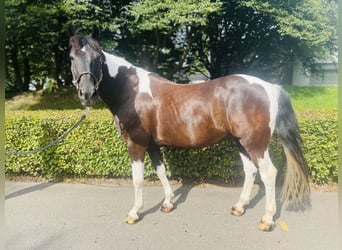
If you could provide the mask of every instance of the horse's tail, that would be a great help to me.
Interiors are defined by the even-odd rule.
[[[302,151],[302,141],[299,132],[298,124],[289,96],[283,89],[279,88],[280,91],[278,99],[278,110],[276,118],[276,122],[275,131],[279,139],[281,140],[284,150],[286,156],[287,166],[281,197],[282,201],[288,201],[290,207],[297,209],[304,209],[310,206],[310,191],[307,164]]]

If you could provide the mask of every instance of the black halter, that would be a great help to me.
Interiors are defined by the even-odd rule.
[[[101,79],[96,79],[95,75],[91,72],[89,71],[85,71],[87,72],[83,72],[77,77],[78,78],[72,81],[72,82],[78,89],[79,87],[79,83],[81,79],[82,76],[85,75],[89,74],[92,77],[96,84],[95,85],[95,89],[97,90],[102,80],[102,74],[100,78]]]

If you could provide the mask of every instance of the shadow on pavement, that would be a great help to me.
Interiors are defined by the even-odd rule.
[[[263,185],[259,185],[259,186],[257,194],[251,199],[249,203],[245,208],[246,210],[254,208],[256,204],[260,202],[265,196],[265,189]],[[277,210],[275,215],[274,216],[274,221],[278,220],[280,217],[283,204],[279,198],[281,194],[281,190],[277,189],[276,190],[276,206]]]
[[[174,191],[174,197],[175,201],[173,205],[174,205],[174,209],[177,209],[177,206],[185,202],[187,198],[190,191],[196,185],[190,185],[182,183],[182,185],[175,190]],[[155,212],[159,210],[164,200],[161,200],[160,202],[151,208],[139,214],[141,220],[142,219],[146,216]]]
[[[29,193],[43,190],[55,184],[51,183],[41,183],[39,184],[22,189],[11,193],[5,196],[5,200],[6,200],[17,197],[18,196],[24,195]]]

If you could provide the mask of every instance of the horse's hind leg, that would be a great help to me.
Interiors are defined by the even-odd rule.
[[[259,223],[258,228],[264,231],[271,231],[275,225],[273,221],[273,217],[276,212],[275,189],[277,170],[274,166],[270,158],[269,154],[268,149],[264,153],[263,158],[258,159],[259,170],[261,178],[265,186],[266,203],[265,210],[265,214],[262,219]]]
[[[255,179],[257,173],[257,169],[252,161],[242,152],[240,152],[240,155],[243,163],[243,167],[245,175],[245,177],[242,191],[240,195],[239,201],[233,206],[231,210],[231,214],[235,216],[239,216],[243,215],[245,211],[245,207],[249,202],[252,189]]]
[[[276,212],[275,191],[275,186],[277,171],[272,162],[269,155],[268,149],[266,149],[262,157],[254,157],[254,162],[256,162],[259,168],[259,172],[262,180],[265,186],[265,192],[266,200],[265,213],[258,225],[258,228],[263,231],[272,231],[275,225],[273,221],[273,217]],[[250,197],[251,192],[254,182],[257,171],[258,170],[252,160],[247,157],[244,153],[240,153],[243,164],[245,174],[245,178],[243,188],[238,202],[232,207],[231,212],[234,216],[239,216],[243,215],[245,211],[244,206],[248,204]]]
[[[162,184],[164,190],[165,198],[165,199],[161,207],[161,211],[166,212],[170,212],[174,207],[174,206],[171,201],[171,200],[174,196],[172,189],[166,176],[166,171],[165,166],[162,159],[162,155],[159,147],[153,143],[151,143],[148,148],[147,150],[152,162],[153,167],[156,169],[157,175],[159,178]]]

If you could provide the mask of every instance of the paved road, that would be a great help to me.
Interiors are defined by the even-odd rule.
[[[337,237],[338,217],[337,201],[338,197],[336,192],[328,193],[312,192],[312,210],[303,214],[286,211],[284,206],[276,216],[277,225],[273,232],[267,233],[257,230],[257,224],[263,214],[265,198],[256,186],[253,190],[254,198],[245,215],[241,217],[234,217],[229,214],[229,209],[237,199],[242,188],[238,188],[174,186],[176,209],[169,214],[160,213],[159,208],[163,195],[162,187],[153,186],[144,188],[145,206],[142,212],[142,219],[137,225],[129,225],[124,222],[124,217],[133,204],[133,187],[107,184],[99,185],[7,182],[6,187],[5,207],[6,227],[5,245],[6,249],[59,249],[139,249],[143,250],[186,249],[270,249],[309,250],[322,249],[331,250],[338,249]],[[289,230],[285,232],[279,225],[279,220],[287,223]]]

